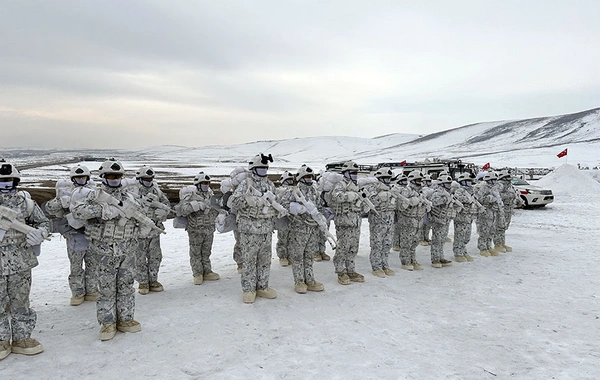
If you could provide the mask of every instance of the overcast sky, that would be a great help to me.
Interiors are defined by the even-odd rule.
[[[202,1],[152,0],[50,1],[2,0],[0,4],[0,129],[4,146],[54,147],[139,148],[169,144],[189,146],[226,145],[253,141],[327,135],[370,137],[391,133],[425,134],[477,122],[556,115],[600,107],[600,1],[512,0],[385,1],[237,0]]]

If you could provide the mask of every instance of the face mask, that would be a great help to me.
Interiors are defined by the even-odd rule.
[[[201,192],[206,192],[208,191],[210,186],[207,184],[198,184],[197,187]]]
[[[451,188],[451,183],[445,183],[443,184],[444,188],[449,189]]]
[[[121,186],[121,179],[110,179],[103,178],[103,183],[107,186],[113,188],[117,188]]]
[[[75,184],[79,186],[83,186],[87,184],[88,180],[87,178],[76,178],[74,181]]]
[[[140,178],[139,181],[143,186],[148,187],[152,187],[153,183],[153,180],[151,179],[146,179]]]
[[[496,180],[494,179],[490,180],[485,181],[490,185],[492,185],[492,186],[496,184]]]
[[[299,181],[307,185],[312,185],[313,181],[312,179],[307,177],[304,177]]]
[[[391,179],[389,178],[379,178],[380,182],[385,183],[383,184],[389,185],[391,181]]]
[[[12,180],[9,182],[0,182],[0,192],[5,193],[7,193],[13,190],[13,182]]]
[[[254,168],[254,173],[260,177],[265,177],[267,174],[268,168],[260,167],[258,168]]]
[[[472,182],[470,181],[463,181],[463,186],[470,187],[472,187]]]

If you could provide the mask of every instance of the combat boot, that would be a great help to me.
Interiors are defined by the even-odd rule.
[[[410,265],[412,265],[414,270],[422,270],[423,268],[421,264],[415,261]]]
[[[505,244],[501,245],[503,246],[506,252],[511,252],[513,251],[512,247],[508,246]]]
[[[342,285],[347,285],[351,284],[350,278],[349,278],[347,274],[343,273],[345,274],[339,274],[338,277],[338,283]]]
[[[246,303],[254,303],[255,301],[256,296],[256,292],[252,291],[247,291],[249,292],[243,292],[243,302]]]
[[[75,295],[70,298],[70,305],[73,306],[77,306],[82,304],[85,300],[85,295],[83,295],[75,296]]]
[[[413,271],[415,269],[413,264],[403,264],[401,267],[401,269],[409,271]]]
[[[448,236],[445,238],[445,242],[452,242],[452,238],[451,240],[450,236]]]
[[[16,354],[31,355],[39,354],[44,350],[42,346],[36,339],[30,338],[25,338],[27,339],[12,342],[11,352]]]
[[[324,289],[324,285],[321,283],[316,281],[312,281],[307,283],[307,290],[310,291],[316,291],[314,292],[323,291]]]
[[[492,256],[499,256],[499,251],[498,251],[494,249],[492,249],[488,250],[488,251],[491,257]]]
[[[243,273],[242,272],[243,265],[241,264],[237,264],[237,273],[239,274]]]
[[[455,255],[454,257],[456,262],[465,262],[467,261],[466,257],[462,256]]]
[[[8,356],[11,352],[11,345],[9,341],[0,341],[0,360],[1,360]]]
[[[471,262],[474,261],[473,257],[469,256],[471,255],[465,254],[464,257],[467,261],[467,262]]]
[[[392,249],[394,251],[400,251],[400,247],[398,246],[393,246]]]
[[[424,240],[423,240],[419,242],[419,245],[422,246],[428,246],[430,245],[430,241]]]
[[[315,262],[319,262],[323,260],[322,258],[322,254],[320,253],[316,253],[313,258],[313,259]]]
[[[490,256],[490,252],[487,250],[481,250],[480,253],[481,256],[488,257]]]
[[[156,281],[152,281],[154,282],[150,282],[149,286],[149,290],[152,292],[160,292],[164,291],[164,287],[163,286],[160,282]]]
[[[441,265],[445,267],[445,266],[449,266],[452,265],[452,261],[444,259],[443,257],[440,261]]]
[[[385,272],[381,269],[377,270],[373,270],[372,273],[377,277],[384,278],[386,277]]]
[[[442,268],[442,263],[438,260],[434,260],[436,261],[432,261],[431,266],[435,268]]]
[[[389,268],[384,268],[383,270],[386,276],[394,276],[395,274],[395,272]]]
[[[325,253],[321,253],[321,257],[323,261],[330,261],[331,257]]]
[[[503,245],[495,245],[494,250],[498,251],[499,252],[505,253],[506,251],[506,250]]]
[[[85,301],[90,301],[94,302],[97,301],[99,296],[99,292],[94,292],[92,293],[87,293],[85,296]]]
[[[286,267],[289,266],[289,260],[286,258],[281,258],[280,257],[279,262],[282,267]]]
[[[203,280],[206,281],[215,281],[220,279],[220,275],[214,272],[211,272],[203,275]]]
[[[103,324],[100,331],[99,338],[101,341],[105,341],[113,339],[116,334],[116,324],[114,323],[105,323],[107,324]]]
[[[277,295],[275,290],[271,288],[268,288],[264,289],[257,289],[256,294],[259,297],[270,299],[272,299],[276,298]]]
[[[133,333],[141,331],[141,327],[140,323],[134,320],[131,320],[127,321],[121,321],[117,322],[116,327],[117,330],[123,332],[128,332]]]
[[[145,283],[143,284],[139,284],[138,291],[140,294],[144,295],[148,294],[150,290],[149,289],[149,284]]]
[[[359,282],[361,283],[365,281],[364,276],[355,272],[352,272],[347,274],[351,282]]]
[[[195,285],[200,285],[202,284],[204,280],[203,275],[197,275],[199,276],[194,276],[193,281]]]
[[[305,294],[307,291],[307,284],[303,282],[299,282],[297,283],[296,283],[294,288],[297,293],[301,294]]]

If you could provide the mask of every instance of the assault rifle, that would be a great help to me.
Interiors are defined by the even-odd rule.
[[[268,191],[264,194],[254,188],[250,182],[250,180],[248,177],[247,184],[248,186],[247,191],[247,195],[257,196],[261,198],[267,202],[269,206],[264,206],[263,213],[268,213],[268,207],[272,207],[279,213],[277,217],[282,218],[290,214],[289,213],[288,210],[276,201],[276,196],[270,191]]]
[[[367,193],[363,190],[358,192],[361,197],[361,201],[365,204],[368,209],[368,211],[371,211],[378,216],[381,214],[376,210],[376,208],[369,198]]]
[[[320,230],[325,234],[326,238],[330,245],[333,250],[335,250],[337,246],[337,242],[335,237],[331,233],[328,228],[327,221],[325,217],[318,210],[315,204],[307,200],[302,193],[298,187],[294,187],[293,192],[297,202],[303,205],[307,210],[312,219],[316,222]]]
[[[9,208],[5,206],[0,206],[0,241],[3,237],[6,230],[13,229],[22,233],[26,235],[30,232],[37,229],[24,223],[18,220],[19,212],[15,210]],[[50,237],[46,237],[45,240],[50,241]]]

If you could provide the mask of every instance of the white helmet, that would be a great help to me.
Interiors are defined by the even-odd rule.
[[[358,172],[358,165],[353,161],[347,161],[342,165],[341,172],[352,171]]]
[[[14,189],[19,183],[21,178],[20,173],[14,165],[10,163],[8,163],[3,159],[1,160],[0,161],[0,178],[12,178],[13,180],[13,184],[12,188]]]
[[[438,179],[439,183],[444,184],[451,184],[453,180],[451,176],[449,175],[443,175],[445,176],[438,177]]]
[[[203,172],[204,171],[201,171],[194,177],[193,182],[194,185],[197,185],[203,182],[209,182],[211,181],[211,177]]]
[[[294,179],[294,175],[288,171],[286,171],[288,170],[284,171],[280,177],[279,181],[283,184],[286,181],[291,180],[293,184]]]
[[[305,177],[311,176],[314,180],[315,175],[314,171],[309,167],[305,165],[302,165],[299,169],[296,175],[296,178],[299,180]]]
[[[492,185],[497,181],[497,176],[495,172],[487,172],[483,177],[483,181],[484,181],[489,184]]]
[[[472,176],[468,173],[463,173],[461,174],[460,174],[457,180],[461,185],[462,185],[464,181],[470,181],[472,182],[473,180]]]
[[[507,170],[503,170],[499,173],[498,178],[499,180],[504,179],[510,179],[511,175],[509,171]]]
[[[70,169],[70,178],[72,179],[75,177],[80,177],[87,176],[89,180],[91,176],[90,170],[85,166],[79,165],[75,166]]]
[[[423,179],[423,175],[422,175],[421,171],[417,170],[412,170],[407,177],[408,180],[412,182],[412,181],[421,180]]]
[[[265,154],[260,153],[260,154],[255,156],[249,161],[248,165],[248,169],[251,170],[258,167],[269,167],[269,162],[273,162],[273,159],[271,153],[267,156],[263,155]]]
[[[149,179],[153,179],[155,176],[155,171],[150,167],[145,165],[136,171],[136,179],[144,178]]]
[[[393,175],[393,173],[391,169],[387,167],[383,167],[376,171],[375,176],[377,178],[391,178]]]
[[[99,169],[99,173],[100,177],[104,177],[105,174],[119,174],[124,175],[124,169],[122,164],[118,161],[113,158],[112,158],[108,160],[104,162],[103,162]]]

